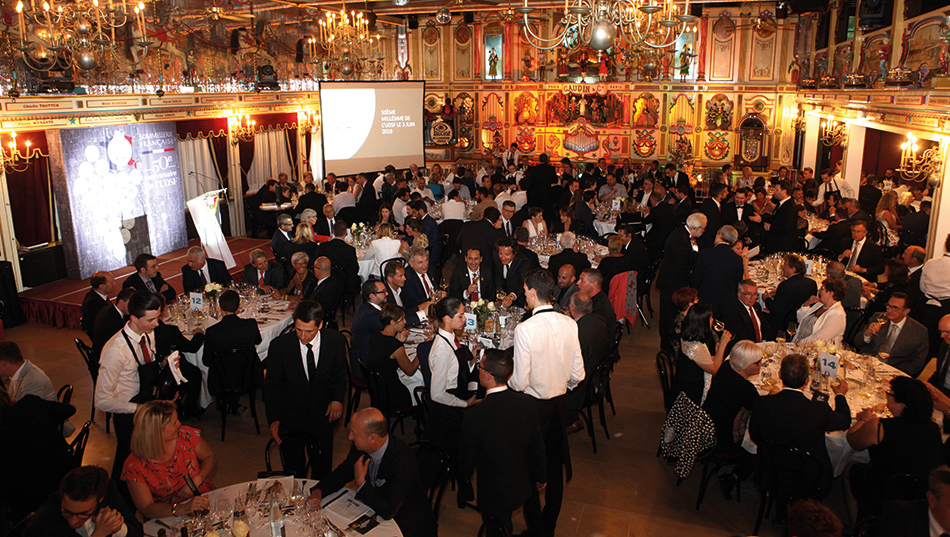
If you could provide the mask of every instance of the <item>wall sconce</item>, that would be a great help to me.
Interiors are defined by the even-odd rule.
[[[235,145],[242,141],[247,142],[254,140],[256,121],[251,119],[251,115],[236,115],[228,117],[229,133],[232,145]]]
[[[912,132],[908,132],[906,141],[901,146],[902,152],[900,165],[897,170],[903,178],[910,180],[918,180],[922,175],[924,179],[929,179],[940,170],[942,163],[941,157],[942,149],[942,141],[935,146],[925,150],[918,156],[919,148],[917,142],[917,138]]]
[[[298,126],[301,131],[305,131],[309,130],[311,133],[316,134],[320,127],[320,113],[314,110],[306,109],[297,112]]]
[[[16,132],[10,132],[10,141],[6,144],[6,148],[0,146],[0,159],[6,171],[20,173],[25,171],[29,166],[29,162],[36,154],[38,150],[32,148],[30,139],[24,143],[25,149],[22,153],[16,142]]]
[[[792,124],[796,132],[802,132],[805,130],[807,121],[806,122],[806,118],[805,111],[800,109],[793,120]]]
[[[847,138],[847,122],[835,120],[832,116],[821,122],[821,130],[820,139],[823,144],[828,147],[836,145],[842,145],[846,144]]]

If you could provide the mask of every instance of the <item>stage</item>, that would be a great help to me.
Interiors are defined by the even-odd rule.
[[[89,280],[63,279],[21,292],[19,298],[22,310],[27,322],[47,324],[57,328],[80,329],[81,309],[82,302],[90,287]],[[228,271],[236,281],[242,277],[244,267],[249,261],[250,252],[257,248],[263,249],[269,257],[273,257],[268,240],[228,237],[227,241],[236,263],[235,267]],[[189,247],[201,245],[198,239],[189,240],[188,247],[158,256],[160,272],[168,284],[181,294],[181,267],[186,264],[185,258]],[[111,272],[116,280],[116,287],[112,294],[113,299],[127,277],[135,273],[134,267],[128,266]]]

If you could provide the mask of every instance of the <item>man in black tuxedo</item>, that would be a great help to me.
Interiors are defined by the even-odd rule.
[[[910,273],[910,277],[908,293],[912,309],[912,313],[923,301],[923,293],[920,287],[920,283],[923,263],[926,261],[926,252],[923,247],[915,245],[906,247],[900,258],[907,266]]]
[[[278,444],[283,455],[284,469],[300,478],[304,478],[308,458],[311,462],[311,478],[322,479],[329,474],[332,462],[333,424],[341,417],[347,386],[344,337],[337,331],[323,328],[323,310],[319,303],[303,299],[296,307],[293,315],[295,331],[275,338],[269,346],[267,376],[264,384],[265,406],[271,434]]]
[[[428,307],[432,302],[427,298],[424,302],[413,304],[410,308],[404,300],[404,291],[408,278],[406,269],[402,264],[397,261],[390,261],[384,265],[383,270],[384,279],[387,291],[386,302],[398,305],[406,310],[406,320],[407,326],[412,327],[419,325],[427,320]]]
[[[798,232],[798,210],[790,195],[790,186],[788,181],[779,181],[774,185],[775,198],[778,202],[774,212],[763,227],[767,231],[766,244],[770,252],[799,252],[802,248],[803,242]]]
[[[202,359],[205,366],[209,368],[208,383],[209,392],[217,397],[224,382],[229,386],[239,387],[247,385],[248,378],[244,375],[252,375],[256,382],[258,371],[261,369],[256,347],[263,340],[255,319],[240,318],[237,314],[240,304],[240,296],[230,289],[222,293],[217,301],[223,316],[218,322],[206,329],[204,336],[204,350]],[[216,365],[217,353],[228,350],[241,350],[246,359],[257,361],[236,363],[223,362]],[[229,401],[230,410],[238,412],[237,401]],[[219,378],[219,374],[223,374],[226,378]],[[220,364],[220,372],[215,366]]]
[[[755,214],[754,207],[749,203],[751,192],[748,188],[740,188],[736,190],[733,201],[726,203],[722,206],[722,220],[723,224],[735,225],[738,222],[744,222],[751,228],[753,223],[761,223],[761,217]]]
[[[546,153],[542,153],[539,157],[539,164],[529,168],[527,176],[529,180],[529,186],[527,190],[527,200],[529,205],[535,207],[541,207],[546,211],[553,210],[553,207],[549,207],[550,193],[551,186],[558,181],[557,171],[549,162],[549,157]]]
[[[831,387],[835,395],[835,410],[831,409],[826,402],[815,401],[806,397],[802,389],[809,376],[808,360],[801,354],[791,354],[782,359],[780,372],[783,388],[779,393],[757,398],[749,425],[750,438],[760,447],[765,442],[776,442],[806,451],[821,460],[824,470],[819,487],[819,494],[826,495],[830,487],[832,476],[830,459],[825,442],[825,433],[829,431],[846,430],[851,426],[851,414],[845,394],[849,391],[846,379],[842,378],[840,384]]]
[[[906,244],[921,246],[925,246],[930,221],[932,205],[931,201],[923,200],[920,204],[920,210],[909,214],[902,220],[902,228],[900,232],[901,237]]]
[[[674,196],[675,202],[673,206],[676,219],[680,224],[685,224],[687,218],[693,211],[693,205],[688,195],[688,192],[674,188],[672,191]]]
[[[826,249],[835,254],[840,253],[842,244],[850,235],[850,231],[851,221],[846,218],[842,213],[837,212],[834,220],[825,231],[817,231],[812,234],[821,241],[818,246],[819,248]]]
[[[722,214],[722,206],[729,192],[725,185],[721,183],[714,183],[710,188],[709,193],[709,197],[704,200],[700,209],[703,214],[707,216],[707,224],[705,232],[697,239],[701,249],[706,249],[714,246],[718,232],[724,221]]]
[[[380,517],[394,520],[402,534],[408,536],[437,537],[437,525],[421,477],[415,454],[405,443],[389,433],[387,421],[379,410],[371,407],[359,411],[352,416],[348,438],[352,444],[347,458],[313,488],[308,501],[319,502],[345,487],[355,491],[355,498],[369,507]]]
[[[866,213],[876,212],[876,207],[883,195],[879,187],[880,181],[875,175],[869,175],[864,182],[859,188],[859,193],[858,197],[860,206]]]
[[[285,267],[285,271],[290,265],[290,244],[294,237],[293,232],[294,226],[292,217],[287,214],[280,214],[277,218],[277,229],[274,233],[270,245],[276,259],[280,263]]]
[[[694,240],[704,232],[706,225],[706,217],[701,213],[694,213],[689,216],[685,225],[675,228],[667,237],[656,281],[656,285],[660,293],[659,329],[661,338],[661,348],[669,349],[669,338],[677,311],[672,302],[672,293],[681,288],[689,286],[692,280],[691,276],[698,254],[699,247]]]
[[[494,279],[488,264],[484,262],[484,257],[478,249],[473,247],[468,250],[453,271],[449,284],[448,295],[467,302],[483,299],[487,301],[494,301],[495,297]]]
[[[797,309],[801,307],[808,298],[817,295],[818,288],[816,282],[805,275],[806,267],[803,259],[798,254],[786,254],[781,269],[784,279],[775,290],[766,295],[765,304],[769,311],[769,325],[770,331],[766,335],[766,339],[773,339],[776,335],[784,332],[789,323],[795,321],[794,316]]]
[[[91,288],[84,297],[82,305],[82,313],[81,324],[83,330],[92,341],[95,333],[95,324],[98,313],[104,308],[110,304],[110,300],[109,295],[113,292],[115,280],[112,274],[106,271],[97,271],[90,279],[90,284]]]
[[[444,295],[439,286],[439,282],[430,271],[430,265],[428,253],[424,249],[414,248],[409,252],[409,266],[405,272],[405,284],[401,293],[402,306],[409,312],[419,310],[427,310],[432,301],[434,295],[438,301]]]
[[[249,256],[250,262],[245,266],[242,281],[244,283],[258,288],[258,293],[270,295],[274,290],[283,288],[285,279],[284,270],[282,266],[276,262],[268,260],[266,253],[260,249],[253,249]]]
[[[323,218],[318,219],[316,223],[313,226],[313,230],[315,234],[320,236],[331,237],[334,226],[337,221],[336,215],[334,207],[331,203],[328,203],[323,206],[322,210]]]
[[[525,258],[528,263],[529,269],[540,268],[540,261],[538,255],[528,247],[529,233],[527,229],[522,226],[518,226],[514,231],[514,238],[517,243],[517,254]]]
[[[305,193],[299,196],[296,210],[297,214],[301,213],[306,209],[311,209],[316,212],[321,211],[328,201],[325,195],[316,191],[315,183],[308,183],[304,188]]]
[[[651,194],[648,208],[644,213],[643,223],[651,226],[645,237],[645,244],[650,254],[650,259],[654,262],[662,257],[666,241],[672,231],[680,222],[684,224],[689,214],[684,215],[681,221],[679,220],[677,210],[673,205],[662,202],[659,192],[653,192],[657,195]]]
[[[333,239],[320,245],[319,254],[330,259],[337,279],[341,280],[344,275],[347,280],[338,282],[344,286],[344,292],[355,294],[359,289],[362,282],[359,275],[359,264],[355,248],[347,243],[345,239],[348,229],[346,223],[338,220],[333,227]]]
[[[950,468],[944,465],[934,469],[930,472],[925,500],[907,501],[888,501],[883,504],[880,523],[876,531],[872,535],[876,537],[929,537],[933,535],[944,536],[950,529]]]
[[[596,238],[598,235],[594,226],[594,215],[592,207],[596,202],[596,196],[595,192],[589,190],[584,192],[583,197],[583,201],[578,201],[575,205],[574,219],[582,226],[581,234],[591,237]]]
[[[131,297],[136,291],[130,287],[121,289],[112,304],[100,310],[95,320],[95,331],[92,338],[92,344],[93,353],[97,360],[102,349],[109,340],[122,329],[128,319],[128,302]]]
[[[474,247],[482,252],[483,258],[490,259],[494,256],[494,245],[496,240],[503,235],[500,228],[501,222],[501,215],[497,207],[489,207],[484,210],[481,220],[464,222],[459,232],[457,240],[460,251],[465,252]]]
[[[568,264],[574,265],[575,273],[579,274],[583,270],[591,266],[588,256],[573,249],[577,238],[573,232],[565,231],[560,237],[561,252],[550,257],[548,265],[548,270],[556,279],[561,266]]]
[[[617,321],[616,313],[609,299],[603,290],[603,275],[599,270],[591,268],[582,270],[577,281],[578,290],[591,298],[593,314],[598,316],[603,320],[609,331],[611,344]]]
[[[364,172],[356,175],[356,183],[362,188],[358,199],[356,205],[357,222],[368,223],[375,222],[376,214],[376,192],[372,182],[368,181],[367,175]]]
[[[342,299],[343,293],[343,286],[332,274],[332,262],[326,257],[321,256],[314,261],[313,268],[313,273],[317,281],[312,293],[308,298],[319,303],[323,311],[323,319],[328,328],[336,329],[336,313]]]
[[[757,303],[759,293],[756,283],[750,279],[744,279],[738,285],[738,298],[725,308],[721,318],[727,329],[734,336],[726,350],[727,355],[730,351],[735,342],[747,340],[760,344],[764,339],[765,334],[769,333],[765,317]]]
[[[838,257],[839,261],[845,264],[847,269],[862,275],[868,280],[874,282],[880,274],[884,272],[885,259],[882,250],[878,245],[868,238],[868,224],[860,220],[851,222],[851,240],[845,240],[842,244],[843,250]]]
[[[174,301],[177,296],[176,291],[168,284],[164,280],[158,270],[158,262],[156,257],[150,254],[144,253],[138,255],[134,261],[134,265],[136,272],[128,277],[123,283],[123,288],[130,287],[136,291],[145,291],[162,294],[169,303]]]
[[[121,534],[125,537],[140,537],[144,534],[142,524],[135,518],[134,510],[129,508],[119,491],[115,482],[110,480],[105,469],[97,466],[83,466],[72,470],[65,475],[58,491],[52,494],[27,521],[22,533],[22,537],[76,537],[80,535],[92,537]],[[96,530],[90,534],[87,522],[91,522]]]
[[[590,296],[580,291],[571,295],[568,313],[577,323],[579,340],[584,362],[584,367],[587,377],[568,393],[567,401],[569,414],[567,431],[569,434],[583,429],[584,423],[580,419],[578,412],[584,401],[588,381],[592,372],[609,357],[614,337],[609,327],[600,315],[593,313],[593,303]]]
[[[698,290],[700,302],[707,303],[712,306],[714,317],[720,318],[725,309],[734,299],[733,289],[736,289],[740,281],[747,276],[747,260],[735,252],[732,246],[738,239],[738,233],[732,225],[721,226],[716,234],[714,247],[703,250],[698,255],[692,277],[692,286]]]
[[[632,227],[628,224],[621,224],[617,229],[617,233],[622,242],[623,246],[621,251],[626,259],[629,267],[636,271],[638,289],[645,285],[645,279],[647,279],[650,262],[650,255],[641,237],[633,232]]]
[[[529,268],[527,260],[517,254],[517,244],[512,238],[502,237],[496,241],[497,256],[494,260],[494,268],[493,273],[495,280],[494,289],[503,291],[506,295],[502,302],[503,307],[507,307],[513,304],[524,307],[524,278]]]
[[[512,530],[511,513],[522,505],[528,532],[532,535],[543,535],[539,494],[547,483],[545,450],[535,398],[506,388],[513,371],[513,361],[509,352],[496,349],[487,349],[478,368],[479,383],[488,391],[481,403],[473,406],[466,413],[462,422],[458,478],[464,483],[469,483],[476,466],[478,473],[478,505],[484,522],[495,517],[504,525],[510,534]]]
[[[195,246],[188,249],[186,258],[187,264],[182,267],[182,282],[184,293],[197,292],[203,292],[205,285],[209,283],[217,283],[226,288],[233,281],[224,263],[220,260],[207,258],[205,252],[201,247]]]
[[[375,280],[370,280],[362,284],[361,291],[362,301],[355,311],[353,316],[351,328],[351,340],[350,367],[352,374],[360,380],[365,381],[359,362],[369,363],[368,346],[370,335],[380,331],[384,328],[380,319],[381,306],[386,303],[389,293],[386,285],[383,281]]]

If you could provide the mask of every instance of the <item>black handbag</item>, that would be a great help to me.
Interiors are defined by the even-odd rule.
[[[166,359],[156,359],[147,363],[141,363],[130,340],[123,330],[122,334],[126,341],[138,366],[137,370],[140,386],[139,391],[129,402],[140,404],[154,400],[173,400],[178,390],[178,386]]]

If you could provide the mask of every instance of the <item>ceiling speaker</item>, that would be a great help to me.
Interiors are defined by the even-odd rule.
[[[474,12],[470,11],[465,11],[467,12],[463,12],[463,19],[466,24],[473,24],[475,20],[475,16]]]
[[[418,15],[410,14],[408,17],[408,24],[407,24],[409,29],[419,29],[419,20]]]

